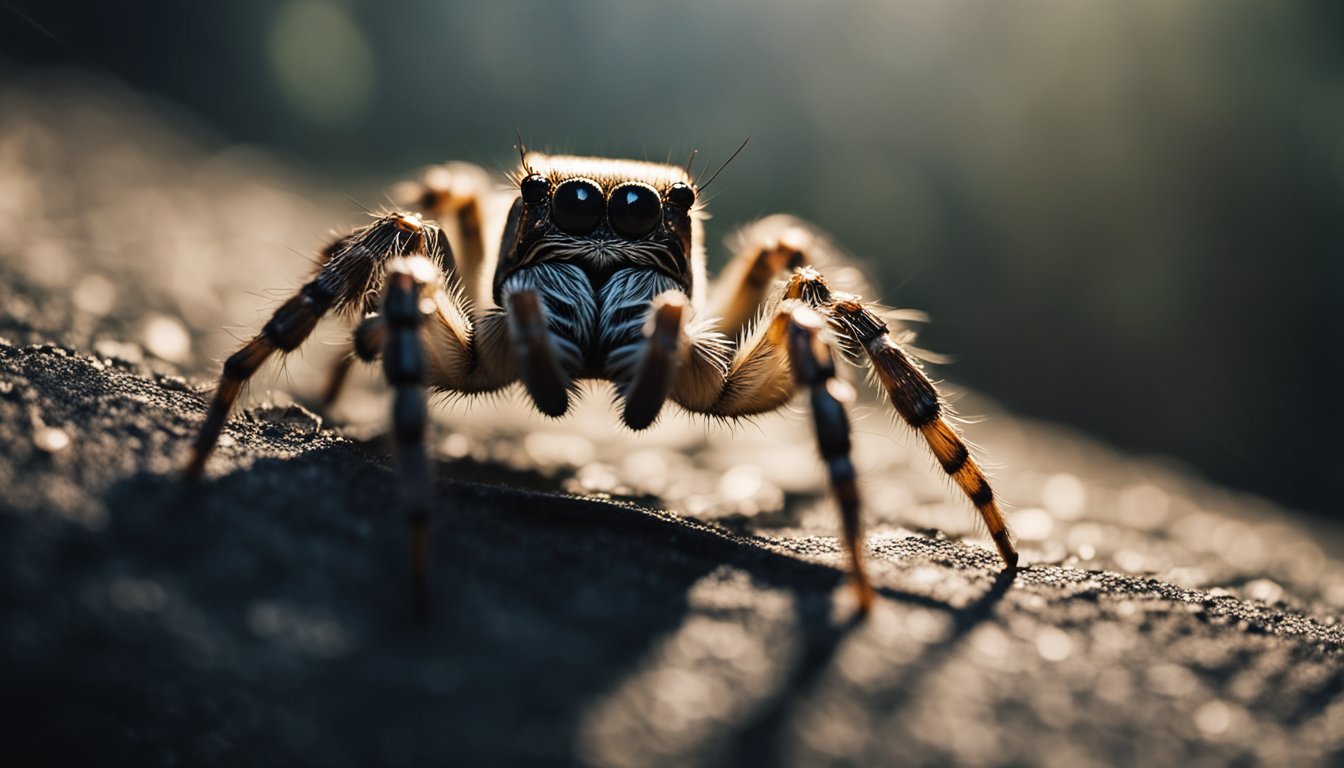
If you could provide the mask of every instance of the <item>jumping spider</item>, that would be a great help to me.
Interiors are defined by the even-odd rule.
[[[929,378],[893,337],[877,308],[840,289],[840,274],[854,275],[807,225],[783,215],[764,219],[744,229],[732,259],[711,295],[706,275],[699,190],[687,167],[623,160],[530,153],[520,145],[520,167],[505,194],[479,168],[459,163],[432,169],[405,195],[406,210],[388,213],[326,246],[316,275],[278,309],[257,335],[228,359],[185,472],[200,475],[243,385],[273,353],[296,350],[327,311],[358,319],[349,354],[334,369],[326,398],[333,401],[354,359],[381,360],[386,380],[393,389],[392,426],[402,483],[407,486],[417,607],[424,611],[431,483],[424,435],[427,416],[426,391],[462,394],[492,393],[520,380],[536,407],[551,418],[565,414],[579,379],[605,380],[614,384],[624,424],[639,431],[653,423],[668,399],[692,413],[732,420],[779,409],[801,389],[808,391],[816,438],[839,507],[857,602],[865,613],[873,603],[873,590],[862,559],[860,509],[846,407],[853,389],[836,375],[834,344],[852,362],[866,361],[900,417],[923,437],[939,463],[977,508],[1010,571],[1019,557],[990,485],[948,419],[948,407]],[[501,193],[513,198],[497,256],[487,249],[482,225],[484,205]],[[835,289],[818,268],[834,266]]]

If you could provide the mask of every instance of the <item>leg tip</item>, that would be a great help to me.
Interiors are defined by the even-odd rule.
[[[994,536],[994,540],[997,548],[1005,564],[1005,571],[1015,572],[1018,566],[1019,554],[1005,530],[999,535]]]
[[[193,451],[191,458],[182,471],[182,476],[185,481],[194,482],[199,480],[203,473],[206,456],[198,451]]]
[[[870,615],[876,599],[875,592],[866,574],[855,574],[852,580],[852,587],[857,603],[857,614],[861,617],[866,617]]]

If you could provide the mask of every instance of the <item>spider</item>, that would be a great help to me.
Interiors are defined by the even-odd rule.
[[[323,248],[315,275],[276,310],[258,334],[228,358],[184,472],[199,477],[243,385],[271,355],[296,350],[328,311],[356,320],[349,352],[334,367],[324,399],[333,402],[354,360],[380,361],[392,394],[391,422],[400,478],[407,495],[417,613],[425,612],[431,479],[426,445],[427,391],[465,395],[495,392],[520,382],[541,414],[563,417],[581,379],[611,381],[623,423],[635,431],[651,426],[668,400],[687,411],[729,421],[782,408],[800,391],[807,392],[817,443],[842,520],[842,539],[860,612],[869,612],[875,596],[863,559],[860,506],[847,409],[855,391],[837,373],[836,358],[867,364],[900,418],[921,435],[942,467],[978,510],[1009,572],[1016,568],[1018,554],[991,487],[949,418],[949,407],[934,385],[889,329],[878,307],[841,288],[859,272],[845,265],[816,230],[789,216],[771,216],[742,229],[732,258],[712,291],[706,277],[701,190],[687,166],[530,152],[519,142],[520,165],[505,192],[479,167],[458,163],[429,169],[421,181],[401,185],[401,209],[383,214]],[[486,245],[483,210],[494,194],[513,198],[496,255]],[[836,267],[830,281],[820,270]]]

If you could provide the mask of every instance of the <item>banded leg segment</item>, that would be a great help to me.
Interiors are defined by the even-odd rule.
[[[788,354],[795,382],[808,390],[818,448],[826,464],[829,482],[841,514],[844,547],[849,555],[854,589],[861,611],[868,614],[874,601],[874,592],[864,563],[860,497],[857,485],[857,473],[851,458],[850,424],[845,405],[854,399],[853,387],[837,377],[832,352],[821,336],[825,324],[821,316],[809,307],[795,304],[789,313],[788,336]]]
[[[411,253],[424,253],[440,244],[437,228],[413,214],[391,213],[324,248],[325,260],[317,274],[275,312],[258,334],[227,360],[201,430],[193,444],[191,457],[184,471],[189,478],[199,476],[245,383],[272,354],[292,352],[311,334],[320,319],[329,311],[358,311],[377,299],[371,290],[381,280],[384,266],[390,258]]]
[[[779,285],[765,305],[766,313],[739,347],[726,371],[719,371],[718,396],[702,403],[677,400],[686,409],[729,418],[771,411],[791,399],[800,388],[807,390],[818,448],[827,469],[828,483],[836,498],[842,525],[842,541],[850,560],[854,591],[861,611],[867,614],[875,600],[873,588],[864,563],[860,496],[851,451],[850,424],[846,406],[853,398],[853,388],[837,376],[833,353],[823,334],[826,325],[823,317],[831,294],[820,274],[810,268],[797,269],[787,283]],[[712,368],[692,369],[683,377],[713,375]]]
[[[887,324],[851,296],[834,301],[831,311],[836,323],[865,350],[878,379],[900,417],[922,436],[944,470],[969,498],[979,512],[1006,566],[1011,570],[1017,567],[1018,552],[989,482],[955,429],[947,422],[948,408],[932,382],[891,336]]]
[[[397,259],[389,265],[382,307],[383,334],[382,366],[386,380],[393,391],[392,414],[392,431],[398,459],[398,474],[406,504],[410,534],[414,605],[417,616],[422,619],[427,615],[428,531],[431,485],[428,456],[424,438],[427,418],[425,353],[422,346],[421,327],[423,320],[421,302],[426,286],[418,276],[425,273],[407,260]]]

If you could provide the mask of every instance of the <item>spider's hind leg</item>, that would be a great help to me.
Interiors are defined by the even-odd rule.
[[[751,324],[781,278],[802,267],[812,267],[826,274],[830,285],[842,290],[857,293],[869,293],[868,280],[856,263],[844,253],[824,234],[808,223],[789,215],[775,214],[746,225],[729,237],[734,255],[714,285],[710,298],[709,315],[720,318],[720,331],[734,338]]]

